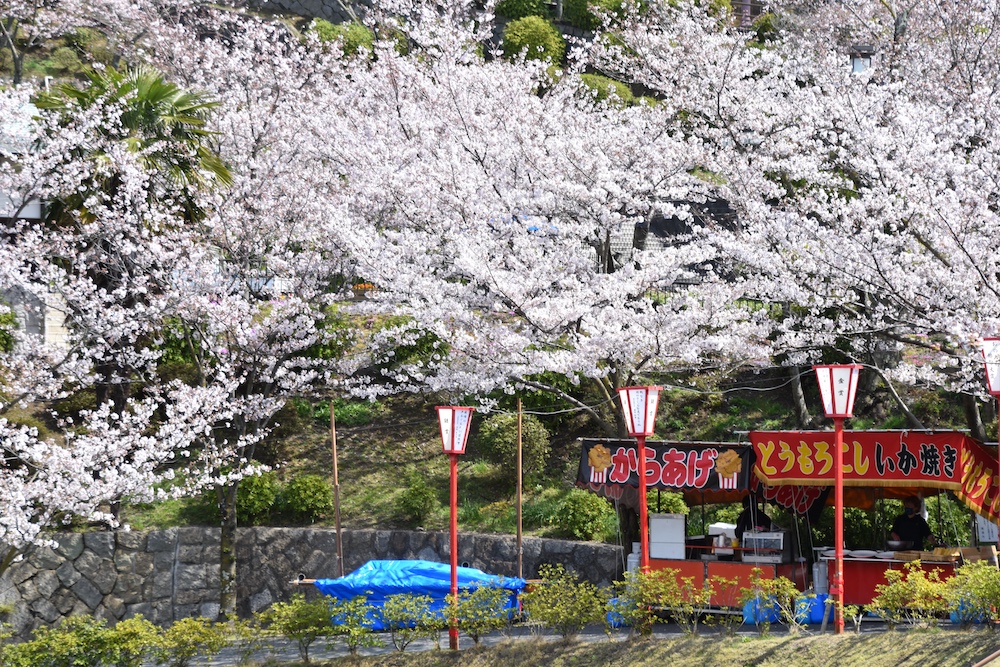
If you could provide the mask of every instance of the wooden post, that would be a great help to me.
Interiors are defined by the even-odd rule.
[[[338,577],[345,576],[341,524],[338,461],[335,419],[334,403],[331,399],[330,406],[330,422],[332,451],[334,490],[335,520],[335,536],[336,552],[338,567]]]

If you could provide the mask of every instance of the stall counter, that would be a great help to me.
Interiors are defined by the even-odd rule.
[[[808,567],[806,563],[788,564],[760,564],[735,561],[651,559],[649,564],[650,570],[660,570],[669,569],[676,570],[679,579],[691,578],[694,585],[702,586],[713,577],[717,576],[736,581],[735,587],[729,590],[717,592],[710,600],[711,606],[737,608],[741,606],[739,602],[739,589],[750,587],[754,569],[760,569],[762,578],[767,579],[783,576],[793,581],[799,590],[805,590],[808,585]]]
[[[844,558],[843,564],[844,572],[844,605],[866,605],[871,603],[876,594],[876,587],[887,583],[886,570],[903,570],[911,561],[891,559],[863,558]],[[952,577],[959,562],[920,562],[920,569],[928,573],[938,569],[941,580]],[[833,586],[834,567],[831,559],[823,558],[828,561],[828,585]]]

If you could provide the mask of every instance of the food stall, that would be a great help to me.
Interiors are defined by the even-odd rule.
[[[833,473],[832,432],[756,432],[749,433],[749,443],[691,443],[646,441],[647,488],[681,491],[690,505],[738,502],[750,492],[797,515],[815,516],[832,498]],[[843,436],[845,504],[871,510],[878,498],[902,498],[948,490],[978,514],[995,523],[1000,515],[1000,497],[996,482],[997,456],[963,433],[914,431],[846,431]],[[725,536],[686,536],[682,520],[650,514],[650,569],[674,569],[698,583],[717,575],[736,579],[745,587],[754,568],[761,568],[764,577],[786,576],[802,590],[812,587],[821,592],[827,588],[834,568],[823,566],[834,557],[832,548],[808,552],[790,531],[748,532],[740,544],[725,543]],[[985,558],[997,562],[994,546],[981,549],[950,548],[936,553],[911,550],[846,551],[844,563],[844,604],[867,604],[888,570],[904,568],[910,560],[920,559],[923,569],[940,569],[945,579],[964,561]],[[638,506],[637,448],[634,440],[584,439],[577,485],[634,508]],[[736,601],[713,600],[713,605],[734,606]],[[677,547],[679,534],[684,536],[683,558]],[[664,552],[661,544],[675,545]]]
[[[760,569],[764,578],[784,576],[795,581],[803,591],[809,585],[806,559],[795,555],[791,537],[782,531],[772,531],[755,536],[748,530],[749,542],[745,545],[734,544],[725,534],[686,536],[685,515],[651,513],[649,522],[650,569],[674,569],[681,578],[691,578],[697,586],[717,575],[738,581],[737,588],[749,586],[754,569]],[[753,450],[749,444],[731,443],[688,443],[647,441],[645,446],[647,488],[680,491],[701,503],[738,503],[757,482],[752,476]],[[638,508],[638,464],[636,444],[633,440],[583,439],[578,485],[632,508]],[[734,591],[728,591],[725,598],[712,598],[711,605],[721,607],[739,607]]]
[[[902,498],[949,491],[976,513],[994,523],[1000,518],[1000,496],[996,480],[997,456],[964,433],[931,431],[846,431],[843,437],[845,505],[866,508],[873,508],[876,498]],[[754,476],[762,482],[764,498],[790,500],[798,511],[808,512],[833,483],[832,432],[760,432],[749,433],[755,455]],[[844,604],[865,604],[872,601],[877,586],[886,582],[885,571],[904,568],[910,561],[919,560],[923,570],[940,570],[941,578],[949,578],[964,561],[987,559],[996,564],[996,549],[991,545],[978,549],[942,548],[931,551],[920,551],[921,544],[907,549],[870,551],[850,550],[844,552]],[[833,559],[831,549],[820,553],[820,560]]]

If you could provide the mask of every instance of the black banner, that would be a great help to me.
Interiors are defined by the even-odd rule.
[[[752,446],[727,443],[678,443],[662,441],[647,441],[645,446],[646,464],[646,484],[648,489],[718,491],[746,491],[750,488],[753,451]],[[637,446],[635,440],[583,439],[578,481],[579,485],[592,488],[620,486],[637,488],[639,484]]]

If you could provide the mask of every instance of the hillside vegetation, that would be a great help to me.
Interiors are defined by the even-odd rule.
[[[434,406],[449,401],[432,395],[405,395],[374,402],[335,401],[342,522],[348,528],[405,528],[446,529],[448,520],[448,462],[442,453]],[[691,441],[739,441],[743,431],[798,428],[785,372],[742,376],[720,387],[703,378],[688,378],[689,389],[670,388],[661,398],[655,438]],[[549,450],[543,468],[526,476],[524,487],[524,528],[527,534],[557,537],[585,537],[618,543],[614,512],[608,504],[601,528],[590,535],[575,535],[571,526],[561,525],[556,514],[572,492],[577,472],[580,437],[602,437],[602,433],[584,416],[537,394],[524,397],[526,420],[536,418],[548,431]],[[516,530],[513,459],[505,464],[489,456],[479,441],[484,422],[516,410],[516,399],[506,397],[491,414],[476,414],[468,452],[459,462],[460,529],[512,533]],[[290,403],[279,413],[278,425],[258,452],[258,458],[274,468],[267,478],[279,485],[304,476],[316,476],[333,484],[328,400],[302,399]],[[216,523],[213,498],[201,497],[125,509],[124,520],[139,528]],[[940,392],[918,391],[905,396],[915,413],[928,425],[943,429],[962,428],[962,408]],[[907,424],[892,405],[886,391],[875,387],[860,399],[856,418],[848,422],[848,428],[901,428]],[[280,491],[266,510],[241,518],[241,523],[334,525],[332,503],[308,518],[282,511]],[[967,536],[967,512],[954,500],[942,500],[942,526],[937,525],[936,499],[929,500],[932,527],[953,539],[953,526]],[[877,519],[849,508],[848,539],[856,543],[868,539]],[[651,510],[686,511],[686,507],[676,494],[650,492]],[[816,409],[820,402],[810,372],[802,376],[807,404]],[[706,520],[734,520],[738,507],[710,507]],[[817,528],[821,536],[832,529],[832,517],[825,517]],[[890,500],[881,514],[892,517],[898,510]],[[828,428],[823,419],[814,416],[816,428]],[[689,521],[701,522],[701,513],[694,513]],[[258,490],[257,479],[244,484]]]

